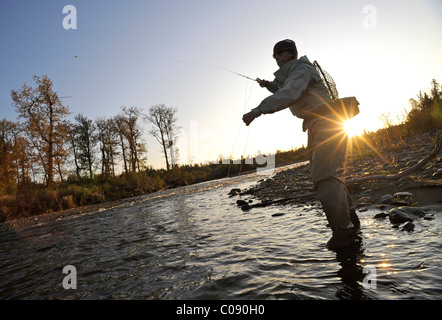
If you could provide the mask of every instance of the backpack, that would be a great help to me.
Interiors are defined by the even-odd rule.
[[[350,97],[340,98],[337,90],[336,85],[332,77],[326,72],[321,68],[317,61],[314,61],[313,63],[323,82],[329,93],[330,98],[332,101],[332,108],[340,118],[341,118],[345,121],[350,119],[356,116],[360,111],[358,107],[359,103],[356,97]]]

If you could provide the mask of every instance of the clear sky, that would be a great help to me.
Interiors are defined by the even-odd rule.
[[[259,104],[270,93],[256,83],[219,68],[225,68],[251,77],[272,80],[277,67],[272,57],[272,48],[277,41],[288,38],[296,42],[300,56],[306,55],[311,61],[316,60],[333,76],[341,96],[357,96],[362,113],[353,119],[358,129],[374,130],[382,126],[378,116],[389,112],[394,119],[418,92],[429,88],[433,78],[442,83],[442,2],[438,0],[373,1],[359,0],[338,1],[226,0],[111,1],[97,0],[42,0],[36,1],[0,0],[0,118],[17,120],[10,95],[11,89],[18,89],[26,82],[33,86],[32,75],[49,75],[59,96],[73,96],[63,100],[74,116],[79,112],[92,119],[116,116],[122,106],[137,106],[148,110],[151,105],[161,104],[178,109],[177,118],[182,130],[179,142],[181,163],[214,161],[221,155],[235,157],[279,150],[286,150],[306,144],[306,137],[301,128],[302,121],[292,116],[288,109],[258,118],[247,128],[241,121],[242,115]],[[148,133],[150,125],[146,124],[144,128],[148,151],[148,162],[155,168],[166,167],[159,144]],[[77,29],[64,29],[62,8],[68,4],[76,7]]]

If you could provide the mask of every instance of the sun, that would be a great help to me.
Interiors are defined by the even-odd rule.
[[[362,124],[357,121],[354,121],[354,119],[350,119],[352,120],[345,121],[344,124],[344,128],[347,133],[349,137],[358,136],[364,133],[364,128]]]

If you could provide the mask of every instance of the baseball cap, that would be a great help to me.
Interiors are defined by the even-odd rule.
[[[277,54],[287,51],[294,54],[297,57],[298,54],[295,42],[289,39],[285,39],[276,43],[273,49],[273,57]]]

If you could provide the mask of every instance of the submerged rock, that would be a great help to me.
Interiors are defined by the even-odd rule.
[[[231,189],[229,193],[227,194],[232,197],[233,196],[240,195],[238,194],[242,191],[238,188],[233,188],[235,189]]]
[[[252,206],[248,204],[243,205],[241,207],[242,211],[246,212],[247,211],[248,211],[252,209]]]
[[[425,216],[425,212],[420,209],[411,207],[400,207],[398,208],[394,208],[389,211],[389,217],[391,222],[394,223],[401,223],[409,221],[412,221]]]
[[[236,203],[238,206],[242,206],[248,204],[248,202],[244,200],[237,200]]]
[[[400,229],[404,231],[413,231],[415,227],[415,226],[412,221],[408,221],[400,225]]]
[[[384,212],[382,212],[377,214],[372,218],[377,219],[384,219],[389,216],[389,214]]]
[[[272,214],[272,217],[277,217],[282,216],[286,213],[276,213]]]

